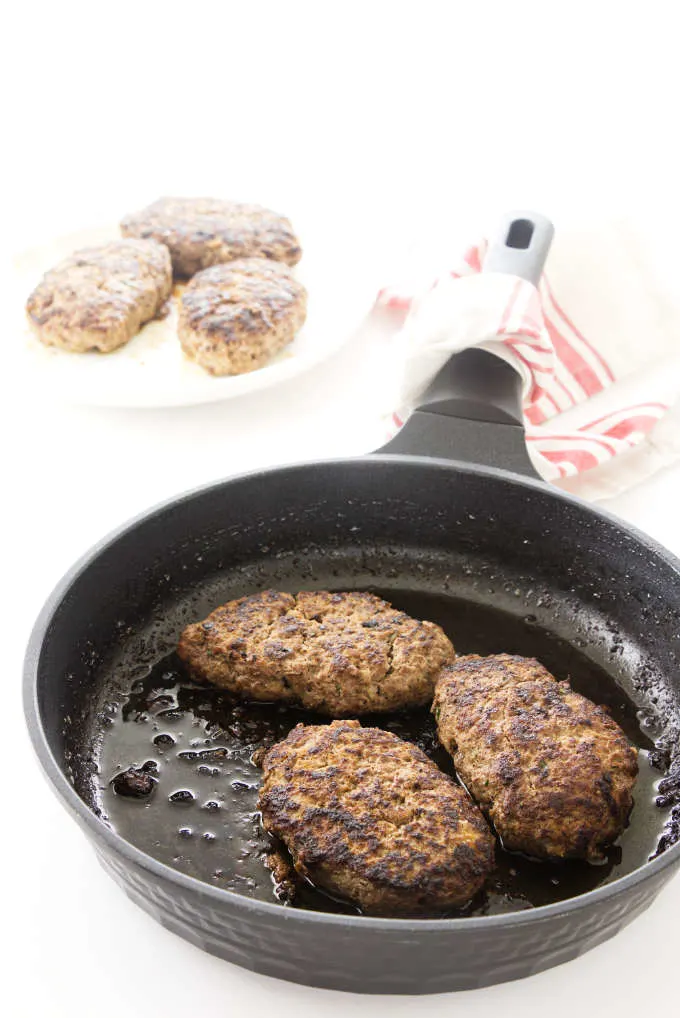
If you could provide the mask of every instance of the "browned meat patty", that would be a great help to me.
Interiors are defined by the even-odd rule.
[[[296,280],[287,265],[261,258],[250,258],[214,266],[196,274],[181,295],[178,332],[182,349],[212,375],[232,375],[260,369],[278,352],[292,342],[305,320],[307,297],[305,287]]]
[[[170,250],[175,278],[189,278],[201,270],[214,265],[246,257],[262,257],[294,265],[301,259],[301,248],[289,220],[277,213],[257,205],[236,203],[210,198],[178,198],[166,197],[158,200],[142,210],[124,218],[121,223],[121,231],[124,236],[152,239],[167,246]]]
[[[127,240],[79,250],[46,273],[27,301],[27,312],[32,325],[42,343],[73,352],[98,351],[109,352],[127,343],[139,330],[144,323],[156,317],[169,297],[172,285],[171,266],[167,249],[151,241]]]
[[[493,823],[506,848],[538,857],[599,859],[605,846],[615,841],[625,827],[633,803],[632,792],[638,770],[637,754],[622,731],[603,709],[573,691],[567,682],[559,682],[535,659],[503,655],[484,657],[466,655],[444,668],[438,680],[433,706],[440,740],[451,754],[461,779]]]
[[[297,872],[333,894],[353,902],[368,913],[399,913],[449,909],[466,903],[479,891],[494,865],[494,840],[483,818],[464,790],[434,765],[420,749],[381,729],[361,727],[358,721],[337,721],[325,726],[298,726],[263,757],[264,778],[259,800],[264,827],[283,841],[290,853]]]
[[[331,716],[355,715],[375,711],[387,711],[428,704],[432,698],[435,678],[442,666],[454,658],[454,649],[443,631],[434,623],[417,621],[391,607],[388,603],[368,593],[302,592],[296,595],[267,591],[226,603],[202,621],[187,627],[182,634],[177,651],[195,680],[218,685],[245,699],[296,703]]]

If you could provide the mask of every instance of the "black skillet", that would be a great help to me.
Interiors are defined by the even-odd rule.
[[[680,727],[680,562],[630,526],[540,482],[529,461],[523,437],[519,378],[509,365],[485,351],[471,349],[446,364],[399,435],[379,455],[257,472],[183,495],[138,517],[95,547],[64,577],[36,621],[25,663],[25,709],[34,746],[48,779],[91,841],[105,869],[160,923],[208,951],[256,971],[312,985],[362,992],[421,993],[470,988],[520,977],[568,960],[610,937],[649,905],[680,864],[680,817],[677,744]],[[499,869],[486,892],[460,914],[398,919],[365,917],[303,885],[294,905],[279,901],[261,853],[268,846],[255,813],[257,773],[249,758],[257,746],[279,737],[302,716],[300,712],[232,704],[223,694],[190,685],[171,653],[181,628],[225,599],[264,588],[376,589],[404,609],[444,624],[460,651],[532,653],[594,700],[606,703],[640,748],[641,772],[630,826],[603,866],[538,864],[498,849]],[[552,234],[540,216],[509,219],[485,265],[536,280]],[[423,713],[377,719],[405,737],[415,739],[445,768],[451,764],[437,746],[429,717]],[[151,797],[137,800],[116,794],[110,780],[130,765],[145,766],[156,783]]]

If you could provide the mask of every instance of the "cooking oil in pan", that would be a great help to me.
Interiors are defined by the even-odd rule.
[[[261,773],[252,760],[254,751],[282,739],[296,723],[327,723],[328,719],[297,709],[276,705],[237,702],[220,690],[191,684],[174,653],[159,660],[142,679],[137,679],[118,702],[98,738],[97,806],[106,820],[126,839],[164,863],[211,884],[269,902],[281,896],[265,863],[273,842],[262,829],[256,805]],[[485,890],[465,908],[446,915],[486,915],[521,910],[574,897],[639,867],[655,850],[666,816],[655,804],[655,788],[661,776],[650,764],[649,753],[654,744],[638,723],[637,708],[607,674],[574,647],[535,626],[532,619],[520,619],[490,607],[442,596],[389,590],[383,596],[410,615],[440,623],[452,639],[459,653],[513,653],[536,657],[559,678],[568,677],[574,689],[608,708],[640,752],[640,771],[630,825],[599,866],[582,862],[540,863],[497,847],[497,867]],[[440,768],[455,777],[452,760],[437,742],[434,720],[428,710],[362,717],[362,724],[379,726],[419,745]],[[111,781],[121,771],[145,766],[155,780],[152,795],[137,799],[115,793]],[[292,903],[294,907],[352,913],[353,906],[338,902],[306,883],[300,883]]]

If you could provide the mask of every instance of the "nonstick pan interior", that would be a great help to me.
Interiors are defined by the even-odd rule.
[[[216,885],[265,901],[288,900],[291,892],[285,879],[274,884],[264,861],[274,846],[259,824],[257,799],[260,771],[252,761],[253,752],[280,739],[298,722],[327,724],[328,718],[274,705],[239,704],[220,691],[191,684],[174,654],[165,654],[149,667],[140,666],[139,637],[133,637],[102,676],[105,705],[84,730],[86,744],[96,746],[97,775],[81,789],[90,802],[125,838],[176,869]],[[460,652],[511,652],[537,656],[560,677],[569,677],[573,687],[608,707],[641,752],[635,809],[628,832],[599,865],[575,862],[551,865],[535,862],[497,847],[497,869],[486,890],[464,909],[446,915],[489,915],[546,904],[579,894],[636,868],[654,854],[668,813],[655,805],[660,772],[652,763],[655,729],[641,719],[637,707],[605,671],[571,645],[539,628],[531,618],[518,618],[491,607],[441,593],[435,576],[427,577],[434,590],[368,587],[415,616],[439,621],[456,641]],[[362,723],[382,726],[402,737],[416,741],[443,771],[456,775],[449,755],[438,745],[433,717],[427,709],[364,717]],[[180,629],[199,602],[198,618],[217,603],[243,592],[243,576],[236,574],[209,581],[189,599],[179,602],[168,618]],[[128,767],[152,767],[159,780],[149,801],[117,795],[111,781]],[[333,899],[300,881],[291,902],[296,907],[353,914],[356,909]],[[341,568],[335,578],[315,569],[304,585],[345,589],[358,586],[357,577]],[[280,575],[279,587],[295,591],[302,583],[296,569]]]
[[[182,872],[249,897],[276,902],[276,889],[261,856],[271,847],[259,826],[255,808],[258,773],[250,759],[254,749],[283,735],[297,720],[318,720],[301,712],[234,704],[222,693],[188,684],[172,654],[180,629],[229,598],[269,587],[292,591],[315,588],[374,590],[413,615],[442,623],[460,652],[513,652],[539,657],[559,678],[568,677],[579,691],[608,707],[643,753],[631,825],[603,865],[544,866],[500,851],[496,881],[463,914],[486,915],[530,908],[577,895],[634,870],[673,840],[672,795],[659,808],[655,801],[677,737],[680,694],[675,658],[678,638],[678,577],[673,565],[655,558],[654,550],[612,522],[539,486],[498,472],[459,468],[437,462],[374,460],[293,469],[245,479],[205,491],[159,511],[127,531],[78,572],[49,623],[39,660],[38,695],[40,717],[53,753],[86,805],[132,844]],[[444,769],[452,764],[437,746],[428,712],[366,719],[419,742]],[[159,781],[148,803],[116,796],[109,782],[120,769],[153,762]],[[297,907],[327,911],[354,911],[306,886],[296,896]]]

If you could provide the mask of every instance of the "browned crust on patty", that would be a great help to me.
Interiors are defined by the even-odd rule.
[[[291,855],[297,872],[333,894],[353,902],[366,912],[394,914],[453,908],[465,904],[479,891],[494,865],[494,840],[483,818],[464,790],[439,770],[419,748],[381,729],[361,727],[357,721],[337,721],[325,726],[299,726],[268,752],[263,762],[264,776],[259,802],[264,827],[283,841]]]
[[[301,247],[290,222],[286,217],[258,205],[238,203],[210,198],[188,198],[164,197],[138,212],[126,216],[121,223],[122,236],[152,239],[167,246],[170,251],[175,278],[188,278],[210,266],[245,257],[260,257],[295,265],[301,258]]]
[[[573,691],[567,682],[558,682],[537,660],[501,654],[487,657],[465,655],[443,669],[437,682],[433,708],[441,742],[451,754],[462,781],[492,821],[506,848],[539,857],[600,859],[603,848],[615,841],[626,825],[633,801],[632,792],[638,770],[637,753],[622,731],[605,710]]]
[[[443,665],[454,658],[454,649],[443,631],[434,623],[417,621],[372,594],[362,592],[332,593],[323,591],[288,594],[270,590],[232,601],[216,609],[206,620],[188,626],[181,635],[177,651],[195,680],[218,685],[245,699],[296,703],[335,717],[426,705],[432,700],[435,679]]]
[[[79,250],[48,271],[28,298],[27,311],[30,322],[42,343],[73,352],[97,351],[109,352],[123,345],[136,335],[143,324],[157,316],[170,295],[172,283],[170,259],[166,248],[151,241],[125,240]]]
[[[234,375],[262,368],[277,352],[292,342],[306,318],[307,296],[304,286],[296,279],[286,265],[260,258],[250,258],[215,266],[198,273],[183,291],[180,302],[178,333],[182,349],[212,375]]]

